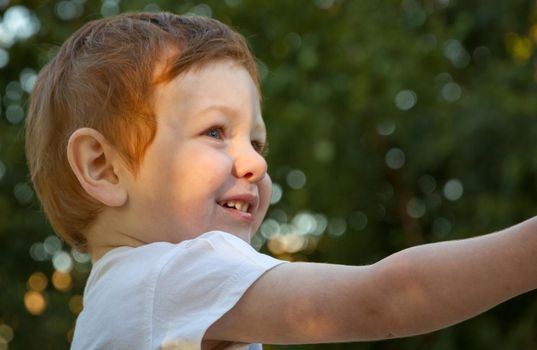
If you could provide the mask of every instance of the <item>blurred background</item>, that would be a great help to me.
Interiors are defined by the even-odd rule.
[[[381,1],[320,0],[130,1],[110,0],[0,1],[0,349],[68,349],[75,321],[82,307],[82,291],[91,265],[87,256],[72,250],[56,237],[44,217],[28,178],[23,149],[23,126],[30,93],[38,70],[56,54],[59,45],[86,21],[127,11],[168,11],[214,17],[233,26],[246,36],[259,60],[264,96],[264,112],[270,138],[269,170],[274,182],[272,206],[253,243],[256,248],[283,259],[348,264],[369,264],[406,247],[423,243],[462,238],[493,231],[537,214],[537,2],[526,0],[498,1],[423,0]],[[265,349],[537,349],[537,299],[534,292],[515,299],[465,323],[421,337],[366,343],[296,346],[266,346]]]

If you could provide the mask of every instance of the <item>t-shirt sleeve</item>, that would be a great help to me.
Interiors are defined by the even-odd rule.
[[[235,305],[246,291],[263,273],[284,262],[258,252],[242,239],[224,232],[214,231],[206,233],[195,239],[178,244],[163,259],[163,263],[155,286],[153,316],[153,348],[171,348],[199,349],[200,343],[207,329]]]

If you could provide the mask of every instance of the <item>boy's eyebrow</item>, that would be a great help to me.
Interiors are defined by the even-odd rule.
[[[230,116],[234,117],[240,114],[240,111],[232,107],[226,105],[218,104],[212,104],[207,107],[196,113],[196,115],[201,115],[213,110],[221,111]],[[256,116],[255,124],[253,128],[253,132],[260,132],[266,135],[267,131],[264,122],[258,122]],[[259,118],[263,121],[262,117]]]

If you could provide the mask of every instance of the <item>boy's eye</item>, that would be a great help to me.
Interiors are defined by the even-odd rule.
[[[218,139],[222,139],[223,137],[221,128],[218,128],[214,127],[216,128],[212,128],[206,131],[206,135],[212,138]]]

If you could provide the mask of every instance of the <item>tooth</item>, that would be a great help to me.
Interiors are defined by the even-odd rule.
[[[237,202],[235,207],[236,207],[237,210],[242,211],[242,202]]]
[[[229,207],[235,207],[235,205],[236,205],[234,201],[228,201],[227,204]]]

